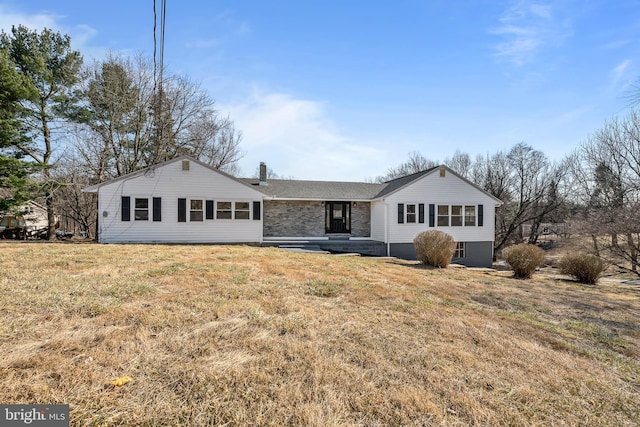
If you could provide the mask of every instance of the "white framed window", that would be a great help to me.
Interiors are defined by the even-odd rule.
[[[406,204],[406,223],[416,223],[417,221],[417,215],[416,204]]]
[[[440,226],[449,226],[449,206],[447,205],[438,205],[437,210],[437,225]]]
[[[233,212],[232,207],[232,202],[230,201],[219,201],[217,202],[216,203],[216,218],[219,219],[232,219]]]
[[[190,201],[190,221],[193,222],[203,221],[203,200],[199,199],[193,199],[191,200]]]
[[[139,220],[148,221],[149,217],[149,207],[148,198],[135,198],[134,213],[134,219]]]
[[[465,256],[465,242],[457,242],[456,245],[456,249],[454,253],[453,258],[464,258]]]
[[[451,208],[451,223],[450,221],[451,226],[462,226],[463,224],[463,206],[461,205],[452,205]]]
[[[465,206],[464,209],[465,209],[464,216],[464,225],[467,226],[475,226],[476,224],[476,206],[474,205],[472,206]]]
[[[236,200],[235,205],[235,213],[234,218],[238,220],[239,219],[246,219],[246,220],[250,219],[250,203],[248,202],[237,202]]]

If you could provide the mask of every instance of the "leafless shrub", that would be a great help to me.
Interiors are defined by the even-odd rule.
[[[542,266],[544,262],[544,251],[535,245],[525,244],[518,244],[506,248],[503,252],[503,257],[511,267],[516,278],[530,278],[537,267]]]
[[[572,276],[581,283],[590,284],[595,284],[606,267],[603,261],[595,255],[580,253],[572,253],[566,255],[560,260],[559,265],[560,271],[564,274]]]
[[[430,230],[417,235],[414,240],[414,245],[417,259],[424,264],[442,268],[446,267],[450,263],[456,247],[456,243],[449,234],[435,230]]]

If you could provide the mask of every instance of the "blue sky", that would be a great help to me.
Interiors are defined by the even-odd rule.
[[[615,115],[625,114],[629,107],[627,98],[640,78],[640,2],[623,0],[545,1],[343,1],[240,0],[188,1],[167,0],[165,63],[171,71],[181,73],[202,84],[244,135],[242,145],[245,155],[240,164],[245,176],[252,175],[261,160],[279,174],[300,179],[361,180],[384,174],[387,168],[403,162],[411,151],[418,151],[430,159],[442,161],[459,150],[475,156],[509,148],[522,141],[546,153],[552,160],[559,160]],[[87,62],[104,57],[108,51],[153,54],[153,1],[0,0],[0,28],[9,30],[13,23],[40,29],[45,26],[71,35],[73,47],[81,51]]]

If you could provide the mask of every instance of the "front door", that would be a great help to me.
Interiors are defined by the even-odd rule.
[[[326,202],[325,206],[326,208],[326,233],[350,233],[351,202]]]

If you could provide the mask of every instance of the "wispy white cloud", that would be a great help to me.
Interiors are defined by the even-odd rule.
[[[625,59],[613,68],[609,73],[610,77],[610,81],[613,86],[617,86],[621,84],[625,86],[629,84],[632,79],[631,75],[632,73],[631,69],[632,61],[629,59]]]
[[[60,19],[60,16],[49,12],[43,12],[30,15],[10,10],[4,6],[0,5],[0,28],[6,32],[10,31],[12,27],[22,25],[28,28],[40,30],[44,28],[57,29],[59,28],[58,20]]]
[[[227,9],[216,16],[216,19],[230,28],[235,34],[242,35],[246,35],[251,33],[252,29],[250,25],[246,21],[236,18],[234,13],[231,9]]]
[[[32,30],[41,31],[45,28],[64,34],[68,34],[71,38],[72,48],[81,51],[83,55],[95,58],[101,58],[107,51],[106,47],[93,46],[89,43],[96,36],[97,32],[93,27],[83,24],[75,25],[71,27],[66,26],[63,22],[65,17],[52,12],[44,11],[33,14],[29,14],[16,10],[10,10],[6,6],[0,5],[0,29],[6,32],[10,32],[12,27],[22,25]]]
[[[186,43],[186,47],[191,48],[202,48],[204,49],[220,47],[222,44],[221,40],[214,38],[209,39],[198,39],[190,41]]]
[[[605,50],[606,49],[616,49],[629,45],[632,41],[628,39],[621,39],[623,40],[618,40],[612,41],[604,45]]]
[[[243,132],[242,148],[248,153],[240,163],[245,175],[252,174],[260,161],[264,161],[278,174],[284,176],[292,176],[298,179],[334,180],[361,181],[366,178],[381,174],[388,166],[389,153],[382,149],[357,143],[337,129],[328,115],[324,104],[316,101],[300,99],[288,94],[280,93],[264,93],[255,89],[248,98],[236,104],[220,106],[222,111],[229,112],[238,129]]]
[[[555,123],[564,124],[579,121],[587,114],[593,111],[597,106],[593,104],[590,104],[577,107],[571,110],[565,112],[561,114],[555,119]]]
[[[568,20],[561,18],[557,4],[552,5],[532,0],[518,0],[503,13],[499,19],[500,25],[489,30],[491,34],[501,37],[502,41],[496,44],[495,51],[497,56],[502,57],[519,66],[532,61],[537,53],[546,46],[560,44],[570,33],[571,26]]]

